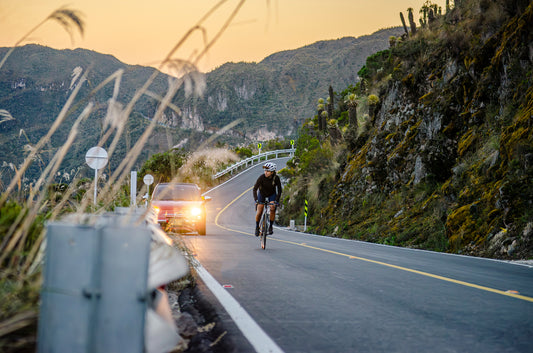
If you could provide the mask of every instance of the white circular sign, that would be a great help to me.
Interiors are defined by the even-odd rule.
[[[106,150],[101,147],[96,146],[89,149],[85,157],[86,162],[92,169],[96,169],[97,170],[102,168],[107,164],[108,160],[108,155],[106,151]]]
[[[150,174],[146,174],[143,179],[144,183],[147,185],[151,185],[154,181],[154,177]]]

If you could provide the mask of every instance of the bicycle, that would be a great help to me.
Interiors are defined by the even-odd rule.
[[[263,201],[265,202],[257,202],[257,204],[264,204],[263,211],[260,219],[259,226],[259,236],[261,248],[264,250],[266,249],[266,240],[268,233],[268,223],[270,219],[270,206],[273,205],[277,208],[277,203],[275,202],[271,202],[267,200]]]

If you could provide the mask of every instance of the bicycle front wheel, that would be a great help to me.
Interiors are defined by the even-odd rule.
[[[268,227],[266,212],[263,216],[262,221],[260,232],[261,232],[260,237],[260,241],[261,247],[263,250],[266,249],[266,242]]]

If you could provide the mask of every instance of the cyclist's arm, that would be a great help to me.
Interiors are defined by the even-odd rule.
[[[258,200],[257,192],[259,188],[260,184],[260,181],[261,177],[259,177],[256,181],[256,182],[253,188],[253,196],[256,203]]]
[[[276,202],[279,203],[281,198],[282,189],[281,182],[279,176],[276,175]]]

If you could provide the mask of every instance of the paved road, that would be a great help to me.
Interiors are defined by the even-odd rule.
[[[248,190],[262,171],[257,167],[208,193],[212,197],[207,236],[187,236],[186,241],[196,257],[221,285],[229,285],[228,291],[283,351],[290,352],[533,352],[533,268],[499,261],[421,251],[298,233],[279,229],[269,239],[266,250],[261,250],[258,239],[253,235],[254,217],[252,191]]]

